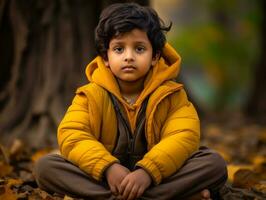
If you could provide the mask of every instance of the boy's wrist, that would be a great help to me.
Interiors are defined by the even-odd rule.
[[[142,168],[137,169],[136,172],[141,176],[138,178],[142,179],[143,183],[146,183],[143,185],[146,185],[145,189],[151,185],[152,183],[152,179],[150,175],[147,171]]]
[[[145,175],[146,173],[149,178],[151,183],[153,182],[153,179],[150,173],[145,169],[140,166],[136,166],[135,169],[135,171],[140,170],[141,170]]]
[[[103,172],[103,175],[106,179],[107,177],[107,173],[110,173],[110,170],[114,164],[115,165],[120,164],[117,162],[113,162],[111,163],[107,166]]]

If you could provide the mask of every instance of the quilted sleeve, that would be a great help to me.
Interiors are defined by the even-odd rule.
[[[104,170],[113,163],[118,161],[118,159],[112,156],[108,150],[97,140],[97,134],[95,128],[95,123],[100,123],[100,119],[99,114],[97,111],[97,107],[93,101],[93,98],[90,98],[85,94],[79,91],[74,98],[72,104],[68,109],[63,119],[58,128],[57,138],[61,153],[65,158],[74,164],[97,180],[101,180]],[[90,102],[87,101],[90,99]]]
[[[185,91],[183,89],[178,92],[171,95],[170,100],[170,107],[168,115],[166,120],[162,128],[161,133],[161,140],[146,154],[142,160],[137,163],[137,165],[143,167],[151,175],[153,179],[155,184],[159,184],[163,178],[169,177],[176,172],[191,155],[194,152],[198,149],[200,141],[200,125],[197,113],[192,103],[188,101]]]

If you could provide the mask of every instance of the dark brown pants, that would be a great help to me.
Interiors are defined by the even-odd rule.
[[[152,186],[146,190],[141,199],[150,200],[183,199],[204,189],[209,189],[214,195],[226,183],[227,175],[226,164],[219,154],[205,147],[201,147],[199,151],[195,152],[174,175],[165,179],[158,186]],[[35,171],[36,180],[40,188],[51,193],[66,194],[73,197],[77,197],[87,199],[91,199],[95,200],[100,199],[106,199],[110,200],[115,198],[112,194],[106,182],[98,182],[94,180],[87,174],[60,156],[53,154],[42,157],[36,164]],[[219,199],[214,197],[213,197],[213,199]]]

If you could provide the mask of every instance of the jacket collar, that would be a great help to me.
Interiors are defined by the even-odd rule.
[[[175,79],[179,73],[180,67],[181,58],[170,44],[166,43],[165,47],[163,49],[162,55],[158,62],[155,66],[151,68],[148,74],[144,83],[144,88],[137,101],[135,104],[141,104],[143,100],[155,90],[164,82],[170,80]],[[123,103],[123,99],[120,92],[119,87],[115,78],[110,69],[110,68],[106,67],[103,58],[98,56],[90,63],[89,63],[86,69],[86,74],[89,81],[93,82],[109,91],[114,95]]]

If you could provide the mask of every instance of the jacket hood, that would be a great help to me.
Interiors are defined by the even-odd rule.
[[[148,74],[144,83],[144,88],[138,99],[136,103],[140,103],[151,93],[159,86],[164,82],[176,78],[179,72],[180,68],[181,57],[177,53],[173,47],[169,44],[167,42],[163,49],[162,55],[157,64],[151,68]],[[91,83],[95,83],[100,86],[104,88],[111,93],[121,100],[123,99],[120,92],[119,87],[115,78],[110,69],[106,66],[102,57],[97,56],[94,60],[90,62],[86,68],[86,75],[88,79]]]

